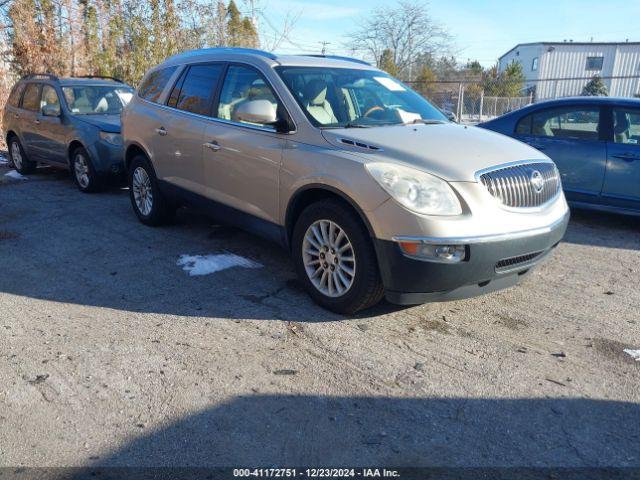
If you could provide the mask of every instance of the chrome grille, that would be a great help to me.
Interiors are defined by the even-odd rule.
[[[558,171],[554,164],[545,162],[514,165],[508,166],[480,174],[480,181],[487,189],[490,194],[505,206],[516,208],[528,208],[542,206],[556,197],[560,191],[561,185]],[[540,184],[540,190],[536,189],[534,185],[534,176]]]

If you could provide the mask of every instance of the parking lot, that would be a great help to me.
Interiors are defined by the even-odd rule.
[[[640,465],[640,363],[623,350],[640,350],[640,224],[639,219],[575,211],[565,240],[550,259],[516,288],[475,299],[405,308],[384,304],[349,319],[318,308],[299,287],[286,252],[242,231],[214,224],[196,212],[180,211],[176,225],[156,229],[142,226],[132,212],[127,190],[116,188],[92,196],[80,193],[65,173],[46,168],[24,180],[8,178],[6,165],[0,172],[0,464],[18,466],[149,465],[153,466],[344,465],[390,465],[623,467]],[[181,256],[231,253],[252,261],[253,268],[236,267],[193,277],[178,263]]]

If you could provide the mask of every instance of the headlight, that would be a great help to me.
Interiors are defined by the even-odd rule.
[[[100,139],[110,144],[115,146],[119,146],[123,144],[122,137],[120,134],[101,131],[100,132]]]
[[[457,197],[452,189],[446,181],[420,170],[404,166],[386,163],[368,163],[365,167],[373,177],[393,198],[406,208],[416,213],[430,215],[458,215],[462,213],[462,209]]]

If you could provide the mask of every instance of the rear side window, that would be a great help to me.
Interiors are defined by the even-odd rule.
[[[210,115],[211,102],[221,76],[223,68],[221,64],[203,64],[190,66],[173,88],[168,103],[169,106],[182,110],[202,115]]]
[[[640,109],[636,109],[616,108],[614,111],[614,142],[617,143],[636,145],[640,145]]]
[[[561,139],[583,140],[588,141],[595,141],[599,140],[599,130],[600,112],[598,107],[563,107],[536,112],[522,119],[518,124],[516,130],[518,134]]]
[[[25,87],[25,83],[18,83],[13,89],[9,97],[7,102],[9,106],[15,107],[19,107],[20,99]]]
[[[35,111],[40,111],[40,85],[35,83],[29,83],[26,87],[22,103],[22,108],[26,110]]]
[[[161,94],[169,80],[178,67],[176,66],[166,68],[154,71],[149,74],[138,89],[138,95],[142,98],[157,104]]]

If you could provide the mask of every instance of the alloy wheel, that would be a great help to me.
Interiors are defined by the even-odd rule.
[[[11,156],[14,166],[19,171],[22,167],[23,161],[21,153],[20,147],[17,141],[13,141],[11,144]]]
[[[88,163],[84,155],[80,153],[78,153],[75,158],[74,165],[74,170],[76,178],[81,188],[85,189],[90,185],[89,168]]]
[[[304,267],[309,279],[316,289],[326,296],[334,298],[342,296],[352,287],[355,277],[356,266],[354,249],[345,231],[337,224],[330,220],[322,219],[313,223],[306,231],[302,245],[302,252]]]
[[[153,206],[153,193],[150,179],[145,169],[141,167],[137,167],[133,173],[132,186],[135,203],[139,211],[142,215],[147,216],[151,213]]]

